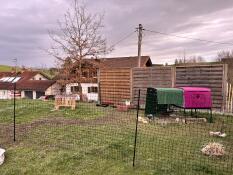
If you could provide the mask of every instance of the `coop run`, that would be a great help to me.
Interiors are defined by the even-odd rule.
[[[209,110],[209,122],[213,122],[212,113],[212,105],[211,90],[207,88],[197,87],[181,87],[179,88],[147,88],[146,102],[145,113],[146,116],[154,117],[159,114],[167,113],[169,112],[171,107],[176,107],[181,108],[185,111],[184,112],[185,115],[187,109],[191,111],[191,115],[193,115],[193,109],[195,112],[197,118],[197,109],[200,110]]]

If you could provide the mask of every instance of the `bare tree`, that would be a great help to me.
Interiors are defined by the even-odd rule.
[[[217,57],[217,59],[216,60],[220,62],[223,60],[221,59],[225,59],[223,58],[228,59],[233,59],[233,50],[231,51],[223,51],[225,50],[218,52]]]
[[[54,44],[49,50],[49,53],[56,58],[58,62],[63,73],[65,73],[66,77],[65,80],[63,77],[62,83],[65,84],[76,81],[78,83],[80,92],[80,98],[82,98],[82,90],[81,86],[82,74],[82,69],[84,62],[83,63],[84,58],[97,57],[106,54],[111,49],[107,49],[106,40],[101,33],[101,29],[103,28],[103,14],[92,14],[88,12],[87,8],[83,4],[79,4],[78,0],[74,0],[71,9],[68,9],[64,16],[63,21],[58,21],[59,32],[49,32],[49,35],[52,40]],[[70,70],[74,64],[74,62],[77,67],[75,71],[71,72]],[[72,73],[77,75],[75,76],[71,76]]]
[[[205,62],[205,59],[201,56],[193,56],[189,57],[189,58],[187,62],[190,63],[198,63]]]
[[[180,58],[175,59],[175,65],[179,64],[183,64],[198,63],[205,62],[205,59],[201,56],[191,56],[187,59],[186,60],[185,62],[184,59]]]
[[[201,56],[197,56],[197,62],[200,62],[198,63],[202,62],[206,62],[205,58]]]

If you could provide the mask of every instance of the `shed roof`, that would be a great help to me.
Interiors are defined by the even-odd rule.
[[[101,67],[99,68],[131,68],[138,67],[138,56],[132,56],[128,57],[118,57],[108,58],[90,59],[86,59],[95,64],[97,64]],[[141,56],[141,67],[147,67],[152,66],[152,64],[151,60],[149,56]]]
[[[103,67],[112,68],[131,68],[138,67],[138,57],[136,56],[132,56],[134,57],[124,57],[108,58],[104,58],[100,59],[100,63],[101,63],[105,66]],[[141,59],[141,67],[153,66],[152,65],[152,63],[149,56],[142,56]]]

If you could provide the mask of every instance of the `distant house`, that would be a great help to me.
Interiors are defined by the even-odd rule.
[[[40,72],[36,71],[21,71],[23,72],[19,72],[16,74],[13,72],[0,72],[0,99],[11,99],[13,96],[13,83],[16,83],[16,88],[17,92],[16,94],[18,98],[22,98],[37,99],[45,95],[55,95],[59,93],[60,92],[60,88],[59,84],[56,83],[56,81],[50,80],[47,76]]]
[[[119,82],[118,76],[114,78],[114,77],[110,75],[105,77],[102,76],[104,76],[103,72],[106,70],[114,70],[118,71],[125,70],[129,71],[133,68],[137,67],[138,65],[138,58],[139,57],[136,56],[132,57],[118,57],[110,58],[88,59],[84,59],[83,61],[86,66],[83,67],[87,68],[83,70],[83,79],[81,80],[82,94],[86,97],[88,101],[96,101],[100,100],[101,95],[103,100],[104,99],[106,95],[111,96],[112,91],[114,91],[114,93],[121,93],[121,91],[124,91],[124,88],[120,89],[116,89],[120,83],[124,82],[125,81]],[[78,82],[75,82],[75,81],[70,83],[66,84],[66,94],[79,94],[80,91],[78,86]],[[153,65],[149,56],[142,56],[141,59],[141,67],[149,67]],[[128,74],[122,79],[126,79],[130,81],[130,78]],[[130,83],[130,82],[126,82],[126,84]],[[73,69],[75,69],[75,65]],[[122,94],[126,92],[122,92]],[[129,93],[127,95],[131,93],[129,91]]]
[[[98,92],[97,75],[99,64],[98,62],[93,62],[92,59],[83,59],[82,62],[82,73],[81,77],[78,75],[79,65],[81,65],[77,62],[73,63],[73,64],[69,70],[70,73],[67,77],[65,73],[61,73],[54,78],[59,82],[64,85],[63,89],[63,93],[67,95],[76,95],[77,99],[81,98],[80,97],[79,94],[80,96],[79,82],[81,85],[83,98],[88,101],[97,101],[98,99]]]

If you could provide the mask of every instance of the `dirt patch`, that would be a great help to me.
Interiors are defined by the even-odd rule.
[[[126,123],[133,122],[135,118],[133,118],[128,115],[122,116],[124,115],[107,115],[109,116],[100,117],[95,119],[89,120],[77,119],[73,119],[61,117],[53,117],[36,120],[30,123],[21,124],[17,124],[16,127],[16,134],[18,138],[23,136],[24,135],[25,135],[30,131],[36,128],[43,126],[61,127],[62,126],[91,126],[112,125],[120,125]],[[13,124],[0,124],[0,145],[7,145],[13,142]]]

